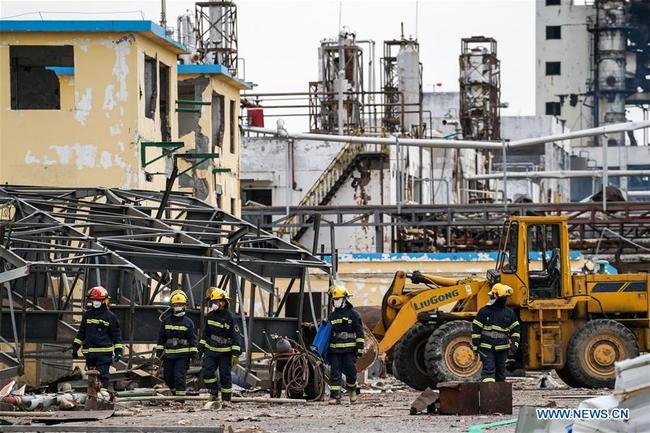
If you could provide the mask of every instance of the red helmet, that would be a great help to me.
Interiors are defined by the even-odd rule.
[[[109,297],[108,293],[106,289],[100,286],[96,286],[96,287],[91,288],[88,292],[87,298],[90,300],[103,301],[107,301]]]

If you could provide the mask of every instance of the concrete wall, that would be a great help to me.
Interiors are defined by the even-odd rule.
[[[547,102],[562,102],[560,118],[570,130],[586,129],[592,126],[592,110],[585,105],[591,105],[591,98],[587,98],[587,83],[590,78],[591,63],[590,56],[590,36],[587,30],[587,17],[593,14],[593,6],[574,5],[572,0],[562,0],[560,6],[546,6],[546,1],[536,1],[536,114],[544,116]],[[561,40],[546,40],[546,26],[561,26]],[[561,76],[546,76],[546,62],[557,62],[561,62]],[[575,146],[588,144],[591,140],[587,138],[574,141]],[[575,95],[573,103],[570,95]]]
[[[181,74],[179,78],[179,85],[190,84],[194,86],[195,92],[194,99],[209,102],[218,95],[223,97],[224,107],[207,105],[185,106],[200,109],[201,113],[179,113],[179,117],[183,115],[192,128],[188,133],[184,129],[180,138],[185,144],[183,151],[205,153],[218,153],[219,157],[211,162],[202,164],[179,178],[179,189],[193,192],[197,197],[234,215],[241,215],[241,199],[239,179],[240,175],[240,148],[241,136],[238,129],[238,122],[240,107],[240,89],[222,76],[214,74],[209,75]],[[230,139],[230,101],[234,101],[234,114],[236,131],[233,135],[235,141],[234,152],[231,152]],[[213,117],[218,115],[217,111],[223,111],[223,128],[220,141],[218,132],[213,130]],[[214,168],[231,170],[229,172],[212,172]],[[220,203],[217,202],[218,194]]]
[[[144,96],[140,91],[144,86],[144,56],[157,57],[158,61],[170,66],[170,101],[176,101],[176,54],[139,34],[93,33],[3,33],[0,37],[0,180],[4,183],[77,186],[110,186],[128,188],[163,189],[165,176],[153,176],[151,181],[146,181],[140,162],[140,141],[161,141],[159,109],[153,120],[144,116]],[[74,45],[74,75],[61,77],[61,110],[11,110],[9,66],[9,49],[10,45]],[[165,162],[161,160],[146,169],[151,172],[165,172]],[[176,136],[176,117],[172,111],[170,118],[172,138]]]

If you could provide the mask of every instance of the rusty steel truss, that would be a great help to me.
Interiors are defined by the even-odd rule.
[[[589,254],[620,255],[648,254],[650,250],[650,202],[608,202],[608,210],[604,214],[601,202],[551,204],[528,203],[510,204],[506,209],[500,204],[432,205],[326,206],[290,207],[289,212],[293,219],[286,220],[287,207],[247,207],[242,210],[242,216],[263,229],[272,230],[294,228],[313,229],[317,232],[321,224],[327,224],[334,230],[338,227],[358,227],[364,230],[374,230],[377,252],[383,252],[384,235],[389,233],[392,243],[390,252],[429,252],[492,251],[498,249],[503,223],[509,215],[566,215],[569,219],[569,233],[572,248]],[[318,235],[314,235],[314,252]]]
[[[22,368],[26,343],[70,344],[75,333],[88,289],[100,284],[108,289],[113,310],[121,321],[124,341],[134,354],[133,344],[155,342],[160,324],[158,318],[166,308],[165,295],[176,289],[182,289],[189,297],[189,316],[201,325],[206,289],[211,286],[218,286],[230,291],[232,309],[238,314],[247,352],[269,346],[262,332],[293,336],[303,321],[303,308],[299,308],[296,317],[280,316],[292,286],[302,302],[309,267],[329,273],[331,267],[319,258],[215,207],[185,194],[98,188],[69,188],[0,186],[0,341],[6,350],[0,352],[0,361],[14,373]],[[264,314],[254,317],[256,294],[264,306]]]

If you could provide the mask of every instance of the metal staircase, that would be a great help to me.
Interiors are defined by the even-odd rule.
[[[381,156],[383,157],[388,155],[388,147],[383,145],[360,143],[346,143],[336,155],[307,192],[298,204],[297,207],[327,205],[332,198],[353,170],[358,159],[363,156]],[[283,226],[279,231],[279,236],[288,233],[293,241],[298,241],[308,228],[304,227],[289,227]],[[306,217],[298,215],[290,215],[287,221],[288,225],[303,223],[309,223],[312,218],[308,217],[305,221],[301,221]]]

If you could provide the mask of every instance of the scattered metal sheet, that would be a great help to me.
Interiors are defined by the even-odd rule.
[[[420,413],[426,410],[427,413],[434,413],[436,410],[436,403],[439,402],[440,396],[440,392],[427,388],[415,399],[411,405],[410,412],[411,415],[415,415]]]
[[[114,410],[85,410],[83,411],[54,411],[50,417],[41,417],[33,418],[31,422],[38,423],[42,423],[48,425],[52,425],[62,423],[96,421],[109,418],[114,415]]]
[[[498,413],[503,414],[512,414],[512,384],[508,382],[495,382],[493,383],[480,383],[479,392],[479,408],[481,414],[494,414]]]
[[[440,414],[467,415],[474,415],[479,413],[479,383],[473,382],[444,382],[437,385],[440,392]]]

